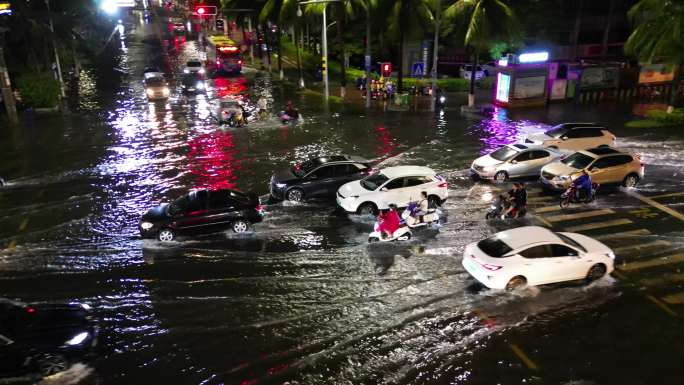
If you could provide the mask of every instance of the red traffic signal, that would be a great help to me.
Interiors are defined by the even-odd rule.
[[[381,72],[383,77],[389,77],[391,76],[392,68],[392,64],[388,62],[381,64]]]
[[[217,7],[215,6],[196,6],[194,10],[194,13],[199,16],[217,15]]]

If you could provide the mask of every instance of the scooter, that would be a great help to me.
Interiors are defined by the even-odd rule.
[[[565,208],[569,207],[570,203],[590,203],[595,200],[599,184],[595,183],[592,183],[591,195],[587,196],[584,194],[579,194],[584,196],[578,196],[576,192],[576,187],[572,184],[560,197],[560,207],[564,209]]]
[[[280,119],[283,124],[287,124],[296,122],[300,117],[293,117],[289,115],[284,111],[280,111],[278,114],[279,119]]]
[[[489,211],[486,214],[485,219],[492,219],[499,218],[504,211],[510,207],[510,201],[502,195],[500,195],[497,201],[492,204]],[[525,206],[521,209],[515,208],[507,214],[506,218],[521,218],[525,216],[527,210],[527,206]]]
[[[369,243],[378,242],[387,242],[399,240],[400,241],[410,240],[412,236],[410,228],[406,225],[402,225],[396,230],[394,232],[391,237],[384,237],[379,229],[379,224],[377,221],[374,226],[374,231],[369,234],[368,241]]]
[[[417,202],[410,202],[407,207],[402,214],[401,217],[404,223],[410,228],[417,228],[434,224],[438,223],[440,218],[439,213],[436,209],[431,209],[424,215],[415,215],[419,211]]]

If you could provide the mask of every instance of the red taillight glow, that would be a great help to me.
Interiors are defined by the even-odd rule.
[[[239,49],[239,47],[235,46],[227,46],[223,47],[218,47],[218,50],[221,52],[237,52]]]
[[[496,271],[501,269],[503,267],[501,266],[495,265],[487,263],[485,263],[476,258],[474,255],[469,256],[474,260],[480,265],[484,268],[490,271]]]
[[[242,65],[242,60],[238,60],[237,63],[240,65]]]
[[[259,205],[257,205],[255,209],[257,210],[255,211],[262,212],[264,210],[263,206]]]
[[[220,60],[217,60],[216,63],[217,66],[220,66],[221,64]]]
[[[27,313],[35,313],[36,311],[36,309],[32,307],[27,307],[26,310]]]
[[[440,183],[439,182],[438,187],[442,188],[446,188],[448,187],[448,183],[445,181],[444,181]]]

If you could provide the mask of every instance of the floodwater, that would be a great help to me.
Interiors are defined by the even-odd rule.
[[[511,293],[483,290],[459,265],[463,246],[509,226],[540,223],[531,217],[514,223],[486,223],[484,213],[496,191],[491,184],[469,182],[467,171],[473,158],[490,149],[562,121],[599,121],[609,125],[623,146],[642,154],[648,173],[640,191],[651,193],[681,191],[682,137],[677,132],[647,133],[622,129],[630,109],[619,106],[558,106],[512,113],[501,109],[484,118],[461,116],[454,107],[441,114],[371,111],[352,106],[323,108],[315,98],[304,97],[260,72],[247,68],[242,76],[215,80],[208,94],[189,98],[180,95],[175,78],[185,60],[198,54],[195,41],[175,43],[165,34],[163,24],[130,24],[114,68],[85,69],[77,87],[77,113],[66,117],[38,116],[28,118],[21,127],[0,129],[0,174],[10,182],[0,189],[0,261],[0,295],[29,302],[82,301],[92,305],[102,327],[97,359],[76,365],[77,374],[48,380],[44,383],[158,384],[490,384],[549,383],[624,384],[677,383],[684,333],[680,323],[643,298],[635,286],[609,277],[590,285],[561,285]],[[448,178],[450,198],[443,207],[446,217],[439,229],[421,233],[409,243],[367,245],[367,235],[373,226],[370,219],[338,214],[329,203],[266,205],[266,219],[248,235],[213,234],[165,244],[138,238],[138,217],[149,208],[194,188],[234,187],[264,195],[272,171],[307,157],[333,153],[356,154],[388,165],[424,163]],[[216,97],[235,93],[266,97],[276,111],[288,100],[294,100],[306,119],[298,126],[282,126],[275,119],[250,123],[246,128],[220,129],[210,117]],[[172,96],[167,102],[147,103],[141,81],[143,67],[156,64],[171,76]],[[682,225],[663,217],[649,228],[675,248],[682,243]],[[621,208],[625,198],[616,190],[600,201],[601,207]],[[533,361],[532,367],[516,353],[516,348]]]

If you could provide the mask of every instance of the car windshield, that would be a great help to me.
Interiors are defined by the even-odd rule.
[[[567,128],[566,130],[563,126],[556,126],[551,129],[545,132],[545,135],[555,138],[559,138],[567,132]]]
[[[197,61],[188,61],[187,64],[188,67],[201,67],[201,62]]]
[[[146,85],[150,87],[159,87],[164,86],[164,80],[159,78],[151,78],[147,80]]]
[[[312,171],[322,163],[320,161],[317,157],[316,159],[312,159],[296,165],[292,168],[292,172],[298,177],[302,177]]]
[[[379,172],[371,175],[365,178],[360,181],[361,186],[370,191],[374,191],[389,179],[388,177],[383,174]]]
[[[595,159],[587,155],[578,152],[569,156],[561,161],[561,162],[570,167],[577,169],[584,169]]]
[[[507,146],[503,146],[505,147],[502,147],[490,154],[490,158],[491,157],[496,160],[503,161],[509,159],[518,153],[519,152]]]
[[[585,248],[574,240],[567,236],[557,232],[555,234],[564,242],[567,244],[572,246],[586,253],[587,251]]]
[[[503,257],[512,250],[509,245],[502,241],[499,237],[495,235],[495,236],[488,238],[478,242],[478,248],[488,255],[495,258],[501,258]]]

